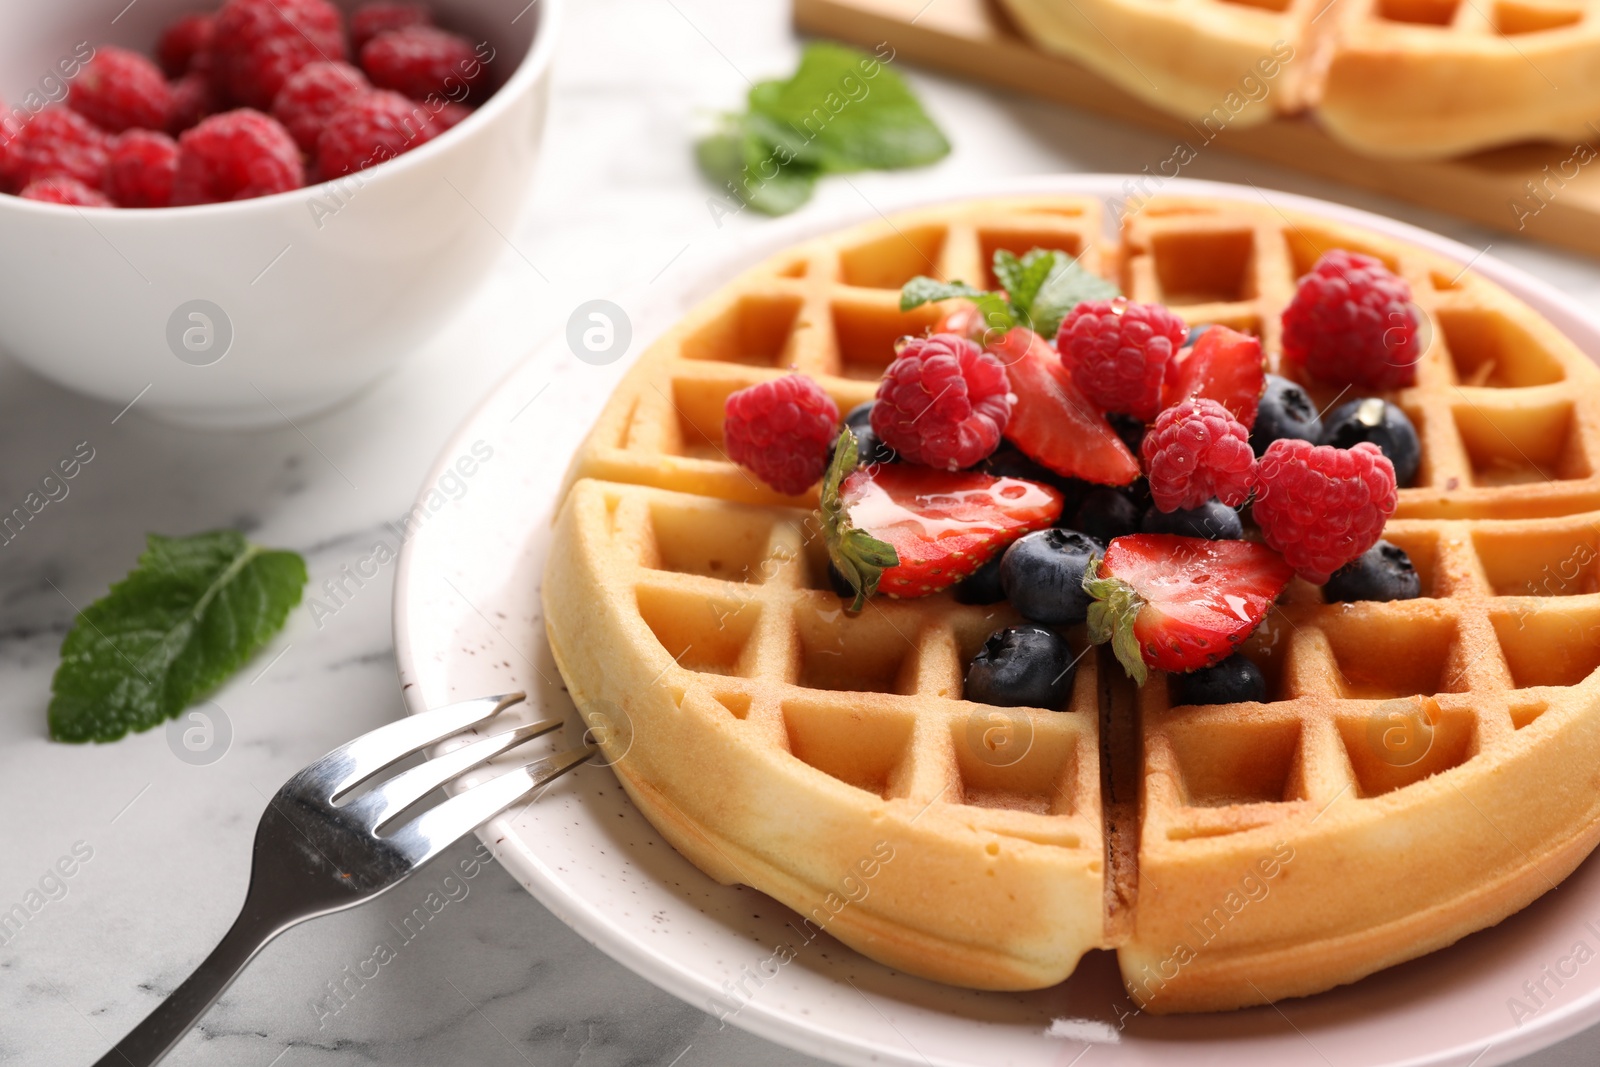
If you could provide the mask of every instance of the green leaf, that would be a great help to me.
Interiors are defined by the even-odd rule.
[[[1031,321],[1031,311],[1040,288],[1056,268],[1062,253],[1036,248],[1031,250],[1020,259],[1008,250],[1000,249],[995,252],[992,263],[993,273],[1003,288],[1012,307],[1018,315]]]
[[[696,161],[707,178],[744,204],[766,215],[775,216],[793,212],[810,199],[817,176],[816,167],[793,160],[792,154],[781,150],[756,132],[746,117],[728,115],[719,131],[699,141],[696,146]]]
[[[956,298],[978,299],[991,295],[959,280],[946,283],[927,276],[916,276],[904,284],[901,291],[900,311],[908,311],[927,303]]]
[[[831,561],[855,591],[855,598],[847,610],[853,614],[861,611],[867,598],[875,593],[883,571],[898,564],[898,555],[894,547],[853,526],[840,494],[842,481],[857,468],[858,444],[852,431],[845,426],[836,442],[832,461],[823,483],[820,498],[820,517],[826,545]]]
[[[1103,644],[1109,642],[1116,657],[1130,678],[1142,687],[1148,678],[1148,671],[1134,629],[1134,624],[1145,602],[1131,586],[1114,576],[1099,577],[1100,560],[1095,559],[1087,566],[1082,583],[1083,589],[1094,599],[1088,608],[1087,635],[1092,644]]]
[[[307,573],[303,559],[293,552],[269,550],[250,543],[237,531],[215,531],[181,539],[150,535],[136,568],[78,616],[63,643],[48,714],[51,737],[59,741],[113,741],[132,731],[145,731],[173,717],[228,678],[281,629],[289,612],[300,600]]]
[[[1034,329],[1043,336],[1052,338],[1058,330],[1061,322],[1079,303],[1094,300],[1109,300],[1121,295],[1118,285],[1086,270],[1080,262],[1059,251],[1048,254],[1054,258],[1054,264],[1032,298],[1028,311]]]
[[[898,74],[869,54],[830,42],[808,44],[795,74],[787,80],[761,82],[750,89],[749,107],[752,114],[768,121],[761,128],[762,136],[793,151],[796,159],[829,173],[845,173],[871,169],[897,169],[933,163],[948,154],[951,145]]]

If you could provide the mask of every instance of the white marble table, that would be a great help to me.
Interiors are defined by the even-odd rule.
[[[788,70],[798,49],[785,5],[715,0],[592,0],[571,7],[557,66],[555,104],[534,207],[475,304],[397,374],[349,406],[295,428],[232,437],[176,430],[75,397],[0,360],[0,503],[8,511],[62,455],[88,440],[96,459],[0,556],[0,910],[20,901],[66,856],[72,872],[18,934],[0,937],[0,1064],[89,1063],[179,981],[223,932],[243,896],[251,834],[267,793],[313,756],[400,713],[389,624],[390,572],[365,585],[329,617],[299,609],[274,647],[216,697],[234,733],[225,757],[207,766],[180,762],[159,730],[105,747],[51,745],[43,726],[51,673],[74,603],[88,602],[128,568],[147,531],[181,533],[228,525],[307,555],[314,587],[360,557],[382,525],[403,513],[436,449],[472,405],[513,364],[587,299],[636,296],[669,272],[691,269],[764,224],[755,217],[714,220],[687,144],[713,110],[738,104],[746,81]],[[176,1065],[355,1067],[359,1065],[795,1065],[816,1062],[717,1022],[629,973],[560,924],[500,869],[489,865],[335,1015],[325,996],[432,887],[427,874],[374,905],[297,928],[271,946],[169,1060]],[[829,182],[806,211],[823,216],[904,192],[958,190],[963,180],[1058,171],[1138,171],[1171,153],[1164,139],[1039,104],[917,74],[913,79],[957,146],[949,160],[924,172]],[[1591,304],[1600,296],[1600,265],[1211,150],[1184,174],[1308,192],[1408,218],[1518,263]],[[1600,1033],[1588,1033],[1523,1062],[1532,1067],[1600,1062]]]

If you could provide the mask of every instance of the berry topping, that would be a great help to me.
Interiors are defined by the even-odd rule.
[[[1329,385],[1384,389],[1405,387],[1414,383],[1419,319],[1408,283],[1374,257],[1336,249],[1326,252],[1299,284],[1295,295],[1282,317],[1284,358],[1289,365],[1302,367],[1314,378]]]
[[[1259,457],[1273,441],[1287,438],[1319,442],[1322,432],[1322,424],[1317,408],[1306,391],[1297,383],[1277,375],[1268,374],[1255,422],[1251,429],[1250,442],[1253,450]]]
[[[1072,517],[1071,527],[1104,544],[1123,535],[1137,532],[1140,523],[1141,509],[1125,492],[1105,487],[1097,487],[1086,494]]]
[[[1112,541],[1097,568],[1092,567],[1083,584],[1095,601],[1088,611],[1088,634],[1094,644],[1109,642],[1128,675],[1142,686],[1150,669],[1185,671],[1216,665],[1237,651],[1237,647],[1259,624],[1294,572],[1275,551],[1258,543],[1234,540],[1216,541],[1167,535],[1135,534]]]
[[[426,107],[399,94],[385,91],[374,91],[358,97],[336,112],[328,121],[318,138],[316,155],[321,178],[330,179],[369,168],[406,152],[432,139],[439,131]]]
[[[1002,362],[969,340],[950,334],[905,340],[881,381],[870,421],[879,438],[908,462],[951,471],[975,465],[995,450],[1011,417],[1010,384]]]
[[[1155,533],[1220,540],[1239,539],[1243,537],[1243,524],[1238,512],[1216,500],[1210,500],[1197,507],[1165,512],[1153,506],[1146,511],[1140,523],[1139,532]]]
[[[100,192],[71,177],[57,175],[35,179],[22,189],[18,196],[25,199],[57,204],[88,207],[115,207],[112,201]]]
[[[317,61],[306,65],[287,79],[273,102],[272,114],[289,132],[301,149],[308,154],[315,151],[319,134],[332,116],[350,102],[371,91],[372,87],[363,73],[349,63]]]
[[[1059,710],[1069,698],[1076,667],[1076,657],[1066,639],[1043,627],[1026,625],[999,630],[990,636],[968,667],[963,695],[966,700],[997,706],[1023,706]]]
[[[1006,436],[1031,459],[1059,475],[1110,485],[1126,485],[1140,476],[1139,463],[1103,415],[1078,391],[1073,376],[1043,339],[1027,330],[1015,329],[1005,339],[1013,347],[1017,338],[1028,342],[1025,353],[1009,364],[1008,373],[1015,395]]]
[[[1001,579],[1003,554],[994,557],[980,567],[970,576],[953,587],[952,594],[957,602],[970,605],[984,605],[996,603],[1006,599]]]
[[[1359,601],[1384,601],[1414,599],[1421,595],[1420,577],[1406,552],[1390,541],[1380,540],[1358,558],[1335,571],[1323,588],[1324,599],[1329,603]]]
[[[39,113],[19,127],[10,139],[0,144],[0,187],[18,190],[41,177],[64,176],[73,178],[92,188],[100,186],[106,158],[109,139],[106,134],[76,112],[60,108],[50,108]]]
[[[1348,448],[1364,441],[1377,445],[1394,467],[1397,487],[1409,487],[1414,480],[1420,463],[1420,442],[1412,422],[1398,406],[1377,398],[1348,401],[1334,409],[1325,420],[1320,443],[1339,448]]]
[[[130,128],[163,130],[167,127],[172,104],[172,92],[160,70],[152,61],[141,54],[113,46],[104,46],[89,60],[71,86],[66,100],[67,106],[108,132],[117,133]]]
[[[1391,463],[1372,443],[1361,443],[1348,450],[1285,439],[1271,444],[1257,465],[1256,498],[1251,511],[1266,543],[1279,551],[1298,574],[1315,585],[1327,582],[1331,574],[1375,545],[1396,505],[1395,477]]]
[[[228,0],[216,15],[211,50],[213,83],[226,102],[266,111],[289,76],[311,62],[345,60],[342,15],[328,0]]]
[[[1221,326],[1211,326],[1206,329],[1190,350],[1168,364],[1164,389],[1164,404],[1169,407],[1189,397],[1204,397],[1219,402],[1247,429],[1254,425],[1265,382],[1264,363],[1259,338]]]
[[[193,13],[181,17],[172,23],[162,32],[156,47],[156,55],[163,73],[169,78],[177,79],[209,61],[203,57],[210,47],[214,31],[215,17],[207,13]]]
[[[163,133],[147,130],[129,130],[113,140],[104,174],[103,189],[117,205],[128,208],[166,207],[170,205],[178,153],[177,142]]]
[[[810,378],[795,374],[743,388],[729,395],[724,406],[724,441],[729,458],[756,474],[768,486],[787,495],[803,494],[823,477],[829,462],[829,452],[838,431],[839,415],[836,403]]]
[[[837,450],[822,491],[823,526],[831,560],[859,594],[850,610],[859,610],[865,598],[878,589],[893,596],[918,597],[936,593],[968,577],[1017,538],[1032,530],[1047,528],[1060,513],[1061,497],[1053,488],[1017,479],[997,478],[975,471],[948,472],[903,463],[850,469],[855,461],[853,441],[847,441]]]
[[[1174,677],[1173,695],[1174,703],[1182,705],[1209,705],[1254,702],[1265,702],[1267,695],[1266,680],[1256,664],[1237,652],[1213,666],[1202,668]]]
[[[1161,305],[1132,303],[1120,298],[1111,301],[1097,300],[1080,304],[1063,320],[1058,337],[1060,357],[1080,390],[1099,410],[1130,415],[1144,421],[1154,418],[1162,406],[1162,386],[1168,363],[1183,344],[1189,329],[1178,316]]]
[[[351,15],[349,26],[353,53],[359,56],[367,43],[380,34],[413,26],[425,26],[433,23],[427,6],[417,3],[376,1],[360,5]]]
[[[1249,496],[1256,459],[1249,445],[1247,429],[1220,402],[1202,397],[1193,397],[1163,411],[1146,434],[1141,445],[1153,502],[1162,512],[1199,507],[1213,497],[1232,507],[1243,504]]]
[[[845,417],[844,424],[854,433],[857,444],[859,463],[890,463],[899,461],[897,454],[880,440],[871,426],[871,413],[877,401],[868,401],[854,407]]]
[[[1083,577],[1091,562],[1105,551],[1103,544],[1080,532],[1057,528],[1028,533],[1006,549],[1001,562],[1001,584],[1014,608],[1028,620],[1054,625],[1069,625],[1084,621],[1091,600],[1083,588]]]
[[[187,205],[241,200],[299,188],[305,183],[300,153],[288,131],[273,118],[248,108],[211,116],[180,136],[176,171],[172,189],[172,204]]]
[[[471,42],[460,36],[428,25],[413,25],[380,34],[368,42],[360,51],[360,63],[375,86],[401,93],[417,101],[436,95],[460,101],[471,90],[484,81],[487,71],[478,58]]]
[[[167,130],[175,136],[192,127],[208,115],[215,113],[218,109],[214,90],[208,75],[198,71],[192,71],[171,84],[172,98]]]

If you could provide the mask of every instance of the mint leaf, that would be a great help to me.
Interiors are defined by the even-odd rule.
[[[215,531],[181,539],[150,535],[136,568],[78,616],[63,643],[48,713],[51,738],[60,741],[113,741],[131,731],[145,731],[173,717],[228,678],[281,629],[290,610],[298,603],[308,574],[303,559],[293,552],[269,550],[250,543],[237,531]]]
[[[1061,253],[1035,248],[1026,253],[1020,260],[1012,253],[1003,249],[997,250],[993,256],[992,271],[1006,293],[1011,306],[1031,318],[1031,311],[1040,288],[1057,267],[1058,257],[1064,258]]]
[[[898,554],[893,546],[874,537],[867,531],[855,528],[843,503],[840,490],[843,480],[856,469],[858,461],[858,442],[849,427],[845,427],[837,440],[832,460],[821,489],[819,511],[826,545],[831,561],[855,592],[854,600],[846,610],[852,614],[860,612],[868,598],[875,593],[883,571],[898,564]]]
[[[901,291],[900,311],[908,311],[927,303],[960,297],[974,300],[990,295],[959,280],[946,283],[927,276],[916,276],[904,284]]]
[[[1047,338],[1053,337],[1058,330],[1061,322],[1079,303],[1095,300],[1109,300],[1122,295],[1118,285],[1089,271],[1078,262],[1059,250],[1049,254],[1054,257],[1054,264],[1030,301],[1028,313],[1036,332]]]
[[[701,170],[710,180],[746,205],[766,215],[775,216],[792,212],[809,200],[817,177],[816,167],[793,160],[793,154],[776,146],[756,133],[747,116],[730,115],[725,117],[723,128],[696,144],[696,158]]]
[[[870,169],[897,169],[928,164],[945,157],[951,145],[898,74],[867,53],[829,42],[818,42],[806,46],[797,72],[789,80],[761,82],[750,90],[749,111],[772,121],[764,134],[791,149],[798,160],[813,164],[825,172],[844,173]]]

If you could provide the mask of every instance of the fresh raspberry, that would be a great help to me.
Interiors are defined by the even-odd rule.
[[[434,137],[457,125],[471,114],[473,109],[461,104],[453,103],[447,103],[433,117]]]
[[[324,127],[317,141],[317,158],[321,179],[331,179],[374,166],[431,140],[440,131],[426,107],[397,93],[376,90],[358,98],[336,112]]]
[[[729,458],[754,473],[777,492],[791,496],[803,493],[823,477],[839,424],[839,413],[836,404],[812,379],[795,374],[735,391],[725,401],[724,438]]]
[[[1303,367],[1310,376],[1326,384],[1377,389],[1396,389],[1415,383],[1418,317],[1408,283],[1373,257],[1335,248],[1325,253],[1299,284],[1294,297],[1282,316],[1284,359],[1291,365]]]
[[[418,3],[376,1],[360,5],[350,17],[350,31],[352,51],[358,57],[367,43],[380,34],[413,26],[423,26],[432,25],[431,14],[426,6]]]
[[[64,108],[48,108],[21,124],[0,154],[0,188],[19,190],[38,178],[59,175],[73,178],[92,188],[99,188],[106,159],[109,138],[105,133],[78,113]]]
[[[436,94],[456,100],[464,99],[463,86],[469,91],[484,81],[486,69],[477,57],[473,45],[466,38],[429,26],[412,26],[382,34],[372,39],[360,52],[360,63],[375,86],[399,92],[419,101]]]
[[[1249,444],[1249,430],[1220,403],[1209,398],[1193,397],[1162,411],[1143,438],[1141,446],[1153,502],[1162,513],[1200,507],[1214,497],[1230,507],[1238,507],[1248,498],[1255,469],[1255,456]]]
[[[36,179],[23,188],[19,194],[21,198],[50,203],[89,207],[114,207],[113,202],[100,192],[71,177],[59,176],[48,176]]]
[[[273,116],[283,123],[303,151],[309,154],[315,151],[318,137],[330,118],[352,100],[372,90],[371,84],[360,70],[347,63],[318,61],[307,65],[286,80],[273,104]]]
[[[171,83],[172,103],[167,131],[175,136],[196,125],[204,118],[218,110],[215,92],[208,75],[202,72],[192,71]]]
[[[177,164],[178,146],[172,138],[159,132],[144,130],[130,130],[113,139],[103,182],[104,192],[119,206],[130,208],[165,207],[170,205],[173,182]]]
[[[171,105],[171,91],[159,68],[143,55],[113,46],[102,46],[71,84],[66,100],[67,106],[108,132],[117,133],[130,128],[166,129]]]
[[[346,58],[341,14],[326,0],[228,0],[216,16],[211,52],[213,84],[224,101],[266,111],[290,74],[316,60],[337,61]]]
[[[1058,335],[1058,350],[1076,385],[1086,398],[1108,413],[1129,415],[1148,423],[1161,410],[1161,390],[1167,364],[1183,345],[1188,329],[1183,320],[1161,305],[1132,303],[1122,299],[1080,303],[1062,322]]]
[[[172,192],[173,206],[242,200],[298,188],[304,184],[304,170],[299,150],[284,126],[268,116],[249,109],[240,109],[209,117],[181,135]]]
[[[871,426],[881,440],[907,461],[938,469],[955,470],[970,467],[994,452],[1011,417],[1012,400],[1007,372],[1000,360],[970,340],[951,333],[906,340],[880,382],[871,416]]]
[[[168,78],[177,79],[195,68],[197,59],[203,63],[212,40],[214,29],[214,16],[206,13],[193,13],[182,17],[169,25],[160,36],[156,49],[157,58],[163,71]]]
[[[1282,553],[1286,561],[1305,579],[1320,586],[1336,570],[1360,556],[1379,541],[1386,521],[1396,508],[1396,482],[1393,467],[1377,446],[1365,441],[1349,449],[1319,446],[1297,439],[1274,440],[1258,462],[1255,481],[1257,495],[1251,511],[1266,544]]]

